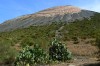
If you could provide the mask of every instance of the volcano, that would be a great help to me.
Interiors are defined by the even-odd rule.
[[[10,20],[8,20],[4,22],[1,24],[0,25],[0,32],[12,30],[20,28],[25,28],[31,26],[43,25],[50,24],[53,22],[63,22],[67,23],[72,22],[76,20],[83,20],[85,18],[90,19],[92,15],[93,16],[96,12],[91,11],[87,10],[81,9],[77,7],[69,5],[66,6],[59,6],[46,9],[35,13],[21,16],[14,18]]]

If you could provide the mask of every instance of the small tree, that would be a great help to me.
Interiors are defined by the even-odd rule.
[[[59,61],[63,61],[70,60],[72,57],[71,53],[65,46],[65,45],[55,39],[56,40],[52,41],[52,43],[50,45],[49,51],[50,59],[52,59],[53,61],[57,61],[55,60]]]

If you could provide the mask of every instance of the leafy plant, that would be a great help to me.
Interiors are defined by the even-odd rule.
[[[31,47],[27,46],[24,48],[23,49],[19,54],[17,58],[16,59],[15,65],[17,66],[20,65],[22,66],[36,64],[42,64],[47,63],[48,57],[46,53],[46,52],[43,51],[43,48],[42,50],[38,44],[37,44],[33,46],[35,47],[33,48],[29,48]]]
[[[34,48],[27,46],[24,48],[23,49],[16,58],[16,60],[15,65],[18,66],[24,66],[28,65],[29,66],[33,64],[45,64],[51,61],[51,60],[56,61],[66,61],[71,59],[72,57],[71,53],[65,46],[65,45],[55,39],[55,40],[51,42],[51,44],[49,48],[49,54],[43,50],[40,46],[41,45],[36,44],[35,43]]]
[[[34,60],[33,61],[34,55],[33,56],[30,50],[32,50],[28,47],[30,46],[27,46],[24,48],[23,49],[16,58],[15,65],[16,66],[24,66],[33,62]]]
[[[60,61],[66,61],[72,58],[72,54],[71,53],[65,46],[65,45],[55,39],[56,40],[52,41],[49,49],[50,60],[51,58],[53,61],[57,61],[55,60]]]
[[[43,64],[48,62],[48,55],[37,43],[35,46],[34,44],[34,48],[33,51],[35,52],[33,52],[35,56],[34,59],[34,63]]]

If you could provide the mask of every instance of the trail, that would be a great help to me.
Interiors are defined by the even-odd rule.
[[[57,31],[56,29],[55,36],[55,37],[59,39],[60,38],[62,38],[62,34],[61,30],[63,30],[64,26],[61,26]]]

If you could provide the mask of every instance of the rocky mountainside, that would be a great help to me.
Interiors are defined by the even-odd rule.
[[[34,25],[40,25],[51,24],[53,22],[61,22],[59,21],[63,22],[67,22],[65,23],[70,22],[72,22],[76,20],[76,19],[81,20],[85,18],[90,18],[90,16],[93,16],[95,12],[87,10],[82,9],[72,6],[68,6],[70,5],[66,6],[60,6],[46,9],[33,14],[30,14],[22,16],[9,20],[5,21],[4,23],[0,24],[0,32],[5,31],[7,31],[19,28],[23,28]]]

